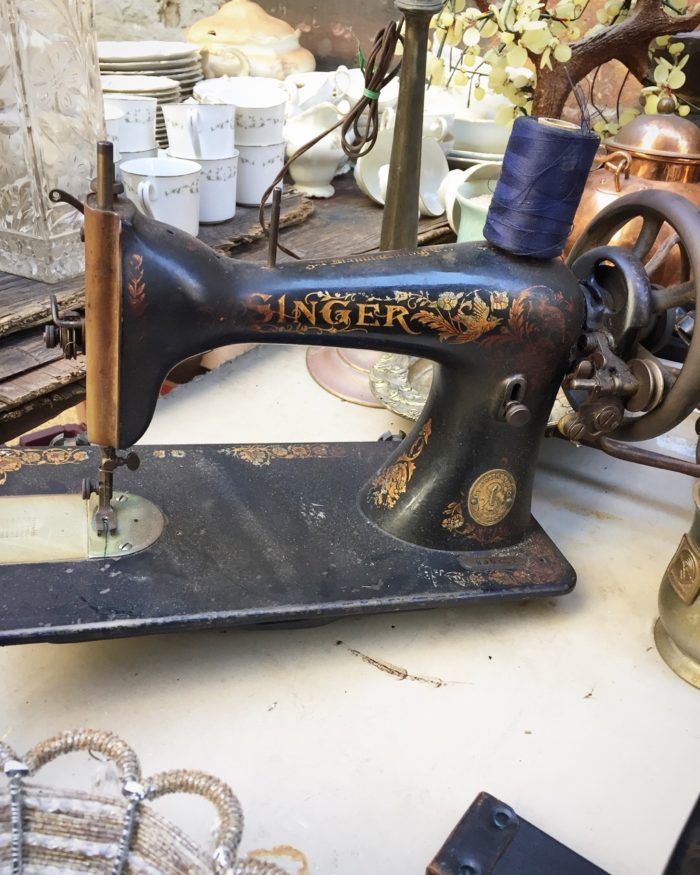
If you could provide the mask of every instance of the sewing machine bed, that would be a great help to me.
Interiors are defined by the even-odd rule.
[[[164,513],[167,521],[160,539],[140,554],[82,561],[3,565],[3,535],[0,531],[0,644],[77,641],[200,628],[290,624],[318,624],[347,615],[417,609],[458,604],[472,599],[550,597],[572,590],[576,574],[535,521],[525,544],[516,549],[461,554],[416,547],[385,534],[365,518],[358,505],[358,491],[393,449],[391,443],[137,447],[142,467],[135,473],[118,470],[116,487],[152,500]],[[95,449],[0,450],[0,496],[79,493],[82,477],[95,477],[98,455]]]

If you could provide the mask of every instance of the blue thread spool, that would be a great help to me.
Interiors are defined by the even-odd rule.
[[[548,259],[562,254],[600,140],[597,135],[569,123],[553,119],[520,117],[515,120],[504,158],[502,171],[491,203],[483,233],[486,240],[512,254]]]

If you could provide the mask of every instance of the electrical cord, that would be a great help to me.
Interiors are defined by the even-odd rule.
[[[348,159],[356,160],[368,154],[374,146],[380,129],[380,123],[378,102],[381,91],[399,73],[402,59],[394,61],[398,44],[403,42],[401,32],[403,17],[396,21],[391,21],[375,35],[372,48],[364,63],[365,82],[362,96],[344,117],[309,141],[292,154],[262,196],[259,208],[259,221],[265,235],[269,237],[270,230],[265,220],[264,208],[273,191],[282,182],[292,163],[336,129],[341,126],[341,145]],[[302,257],[277,241],[277,248],[298,261]],[[364,115],[367,121],[366,126],[361,122]]]

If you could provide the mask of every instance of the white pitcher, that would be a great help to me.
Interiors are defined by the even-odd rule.
[[[341,143],[341,132],[339,126],[291,164],[289,171],[296,189],[311,197],[329,198],[335,193],[331,182],[345,158]],[[288,119],[285,126],[286,152],[288,158],[309,141],[340,120],[343,116],[342,111],[332,103],[320,103]]]

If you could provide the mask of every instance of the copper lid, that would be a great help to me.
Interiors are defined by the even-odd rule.
[[[625,150],[634,153],[673,159],[700,160],[700,129],[693,123],[676,115],[664,114],[651,115],[641,114],[622,128],[614,139],[605,143],[608,148]]]

